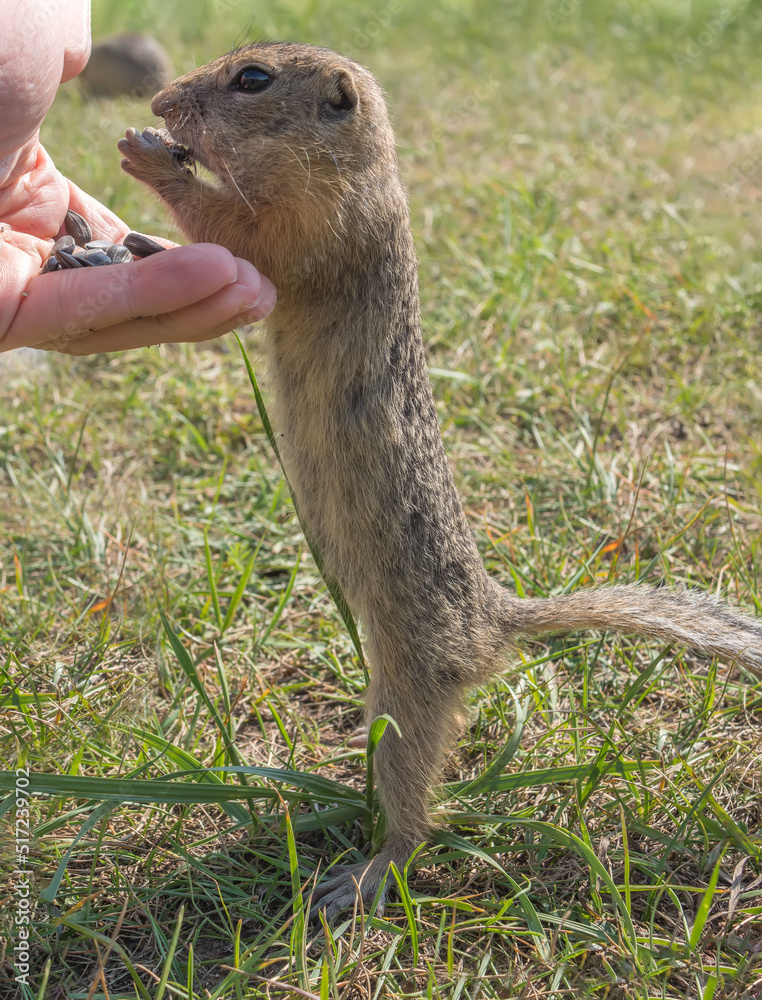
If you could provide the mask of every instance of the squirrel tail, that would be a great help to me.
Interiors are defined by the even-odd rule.
[[[588,629],[630,633],[689,648],[695,652],[739,663],[762,678],[762,619],[752,619],[705,593],[682,589],[672,590],[635,585],[604,587],[578,591],[569,595],[546,599],[510,599],[504,626],[511,637],[535,638],[554,633],[567,633]]]

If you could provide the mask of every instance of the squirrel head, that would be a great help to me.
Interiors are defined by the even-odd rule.
[[[187,167],[192,160],[213,174],[232,210],[217,212],[201,203],[197,207],[199,229],[186,221],[183,226],[190,239],[219,241],[260,268],[278,286],[280,310],[289,301],[331,300],[336,287],[351,287],[344,278],[352,268],[362,273],[355,281],[364,287],[367,268],[383,270],[386,265],[374,263],[377,254],[399,239],[407,226],[407,205],[400,180],[394,137],[381,88],[368,70],[329,49],[295,43],[255,43],[228,54],[174,81],[152,100],[152,112],[164,118],[180,162]]]
[[[221,184],[234,186],[252,207],[287,203],[301,212],[303,200],[339,198],[350,189],[368,185],[368,180],[391,165],[396,175],[396,153],[381,89],[367,69],[329,50],[295,43],[255,43],[230,53],[174,81],[153,98],[151,111],[164,118],[172,139],[186,147],[191,158],[213,173]]]

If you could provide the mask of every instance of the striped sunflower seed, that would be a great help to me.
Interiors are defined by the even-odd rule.
[[[75,242],[73,237],[69,235],[65,235],[57,240],[54,244],[51,253],[54,254],[59,250],[63,250],[70,253],[75,249]]]
[[[121,263],[128,263],[132,261],[133,257],[129,249],[125,246],[118,244],[113,244],[105,248],[105,252],[109,257],[113,264]]]
[[[165,250],[166,248],[162,246],[151,238],[139,233],[134,232],[130,232],[123,238],[123,244],[130,250],[132,254],[138,257],[146,257]]]
[[[67,233],[74,238],[75,243],[79,246],[84,247],[86,243],[93,239],[93,234],[90,226],[86,220],[76,212],[70,210],[66,213],[64,225]]]
[[[85,259],[78,255],[62,250],[56,251],[55,256],[59,264],[62,269],[74,269],[92,265]]]
[[[104,250],[95,248],[96,249],[85,249],[76,255],[79,260],[83,259],[93,266],[102,266],[111,265],[112,261],[110,257]]]

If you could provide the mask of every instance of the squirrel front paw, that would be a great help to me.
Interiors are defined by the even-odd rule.
[[[121,163],[122,170],[151,187],[156,187],[157,183],[164,182],[170,177],[191,174],[188,164],[191,158],[186,148],[174,142],[167,131],[149,127],[141,132],[134,128],[127,129],[124,138],[119,140],[118,147],[123,156]]]

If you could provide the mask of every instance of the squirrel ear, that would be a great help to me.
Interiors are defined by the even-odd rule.
[[[359,96],[353,79],[347,71],[340,70],[332,78],[332,92],[329,101],[330,110],[335,113],[348,113],[354,110],[358,104]]]

